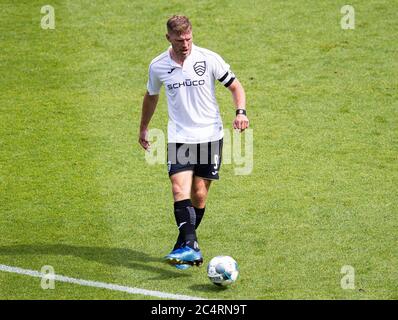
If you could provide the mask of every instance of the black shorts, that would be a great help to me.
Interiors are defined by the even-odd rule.
[[[223,139],[216,141],[197,144],[172,143],[168,143],[168,161],[167,163],[169,176],[184,171],[193,171],[194,175],[209,180],[219,180],[219,171],[221,163],[222,153]]]

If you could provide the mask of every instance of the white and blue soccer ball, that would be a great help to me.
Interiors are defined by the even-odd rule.
[[[216,285],[221,286],[225,286],[229,285],[233,283],[237,280],[239,273],[238,265],[236,261],[232,257],[228,256],[217,256],[212,258],[209,263],[207,267],[207,273],[210,281]]]

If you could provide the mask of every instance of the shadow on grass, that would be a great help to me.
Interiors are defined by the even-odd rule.
[[[194,291],[197,291],[209,293],[216,293],[223,292],[229,289],[225,286],[219,286],[209,283],[210,284],[207,284],[193,285],[188,288]]]
[[[131,249],[121,248],[112,248],[94,247],[67,245],[62,244],[58,245],[26,245],[4,246],[0,246],[0,255],[49,255],[72,256],[116,267],[125,267],[131,269],[147,271],[157,274],[157,275],[149,280],[159,280],[180,277],[189,277],[189,274],[185,274],[179,271],[173,271],[171,266],[164,263],[164,268],[151,265],[147,263],[156,262],[163,262],[163,259],[151,256],[145,253]]]

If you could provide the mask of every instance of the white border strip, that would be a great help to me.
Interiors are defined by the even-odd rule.
[[[105,289],[109,290],[141,295],[150,296],[166,299],[187,300],[206,300],[203,298],[169,293],[158,291],[149,290],[106,283],[86,280],[73,278],[59,275],[54,275],[54,280],[56,281],[70,283],[85,286]],[[49,279],[49,274],[45,274],[37,271],[4,265],[0,264],[0,271],[30,276],[32,277],[43,278]]]

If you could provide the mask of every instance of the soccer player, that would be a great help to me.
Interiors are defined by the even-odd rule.
[[[144,97],[143,102],[139,138],[139,142],[146,151],[150,146],[147,137],[149,123],[156,108],[161,87],[164,86],[167,97],[168,107],[168,170],[174,201],[174,213],[179,232],[177,241],[171,253],[165,257],[168,262],[179,269],[185,269],[193,265],[200,265],[204,262],[199,248],[196,230],[200,224],[204,214],[210,186],[213,180],[218,180],[222,154],[223,126],[218,105],[215,96],[215,84],[217,80],[231,91],[236,111],[236,117],[233,123],[233,128],[242,131],[248,127],[249,121],[246,114],[244,89],[231,70],[229,65],[215,52],[193,45],[192,26],[188,18],[184,16],[173,16],[167,22],[167,32],[166,37],[171,45],[167,50],[152,60],[149,66],[149,78],[147,84],[147,91]]]

